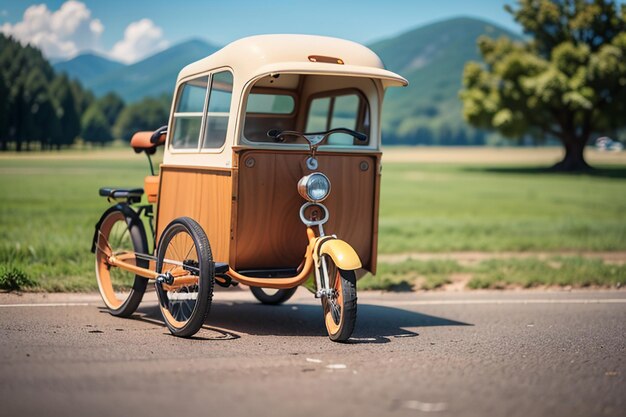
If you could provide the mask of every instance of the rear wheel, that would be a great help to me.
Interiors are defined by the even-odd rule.
[[[323,255],[327,266],[327,279],[330,284],[331,294],[322,297],[322,303],[324,314],[325,323],[329,337],[332,341],[342,342],[349,339],[355,327],[357,311],[356,276],[354,271],[343,270],[336,266],[331,257]]]
[[[139,217],[129,210],[124,210],[117,205],[108,210],[102,217],[96,239],[96,260],[95,264],[96,276],[101,296],[110,313],[115,316],[128,317],[134,313],[142,299],[148,280],[133,273],[108,264],[108,260],[111,255],[123,257],[125,262],[147,268],[147,262],[136,258],[135,253],[147,254],[147,242],[145,230]]]
[[[271,305],[275,305],[283,303],[289,300],[296,292],[298,287],[291,288],[287,289],[273,289],[257,287],[249,287],[252,293],[261,303]]]
[[[195,221],[187,217],[182,217],[174,220],[167,226],[159,242],[157,261],[157,272],[161,274],[169,273],[174,277],[184,277],[191,278],[191,283],[163,288],[165,291],[157,291],[160,299],[160,308],[166,324],[172,334],[181,337],[189,337],[194,335],[202,326],[209,312],[212,299],[215,273],[209,241],[201,226]]]

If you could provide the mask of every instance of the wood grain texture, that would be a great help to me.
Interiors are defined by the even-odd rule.
[[[299,210],[304,201],[297,192],[297,181],[303,176],[311,172],[306,166],[307,153],[298,151],[270,151],[240,149],[235,156],[238,178],[233,194],[236,205],[233,222],[233,240],[231,246],[231,266],[238,269],[297,267],[302,261],[307,244],[306,229],[299,218]],[[359,255],[365,269],[370,271],[376,268],[375,251],[377,244],[378,203],[376,199],[378,195],[380,152],[354,154],[318,153],[319,171],[327,175],[331,182],[332,188],[330,196],[324,202],[330,213],[329,221],[324,227],[326,234],[335,234],[352,245]],[[360,167],[363,163],[367,164],[367,170]]]
[[[218,262],[228,262],[230,241],[232,184],[231,171],[173,167],[161,165],[161,175],[156,229],[157,233],[157,242],[167,225],[177,217],[186,216],[196,220],[202,227],[208,236],[214,260]]]

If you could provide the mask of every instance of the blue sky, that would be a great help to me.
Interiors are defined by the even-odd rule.
[[[350,1],[330,0],[278,0],[267,2],[247,0],[230,1],[196,0],[183,1],[133,0],[74,0],[34,1],[9,0],[0,3],[0,30],[21,40],[38,44],[50,58],[66,58],[89,49],[94,49],[103,54],[131,62],[157,50],[191,38],[201,38],[219,46],[248,35],[267,33],[306,33],[340,37],[364,43],[386,38],[424,24],[455,16],[471,16],[486,19],[516,32],[521,30],[502,6],[512,1],[490,0],[471,1],[453,0],[438,1],[408,0],[375,1],[371,0]]]

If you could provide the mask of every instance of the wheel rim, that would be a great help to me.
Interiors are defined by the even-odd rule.
[[[100,226],[96,249],[96,277],[104,302],[110,309],[117,310],[127,301],[131,294],[136,275],[131,272],[109,265],[108,258],[112,255],[135,254],[130,229],[122,212],[116,211],[107,216]],[[136,264],[135,256],[125,258],[125,262]]]
[[[187,230],[181,226],[176,229],[172,238],[168,241],[163,261],[159,273],[170,272],[173,276],[190,275],[194,275],[199,276],[199,270],[198,251],[193,239]],[[197,300],[200,290],[199,286],[200,282],[197,284],[179,287],[166,292],[168,298],[165,307],[161,304],[161,309],[165,318],[173,326],[177,328],[183,328],[192,316],[197,304]]]

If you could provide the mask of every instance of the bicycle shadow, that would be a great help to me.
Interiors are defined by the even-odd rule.
[[[216,340],[231,340],[239,338],[243,334],[258,336],[327,336],[324,324],[321,306],[297,303],[288,303],[276,306],[265,305],[255,302],[234,302],[214,301],[203,329],[218,333],[217,337],[198,337],[199,339]],[[443,326],[474,326],[467,323],[398,308],[371,304],[359,304],[356,327],[349,343],[387,343],[396,338],[414,337],[419,335],[416,331],[408,330],[422,327]],[[158,305],[141,306],[132,318],[165,327]]]

